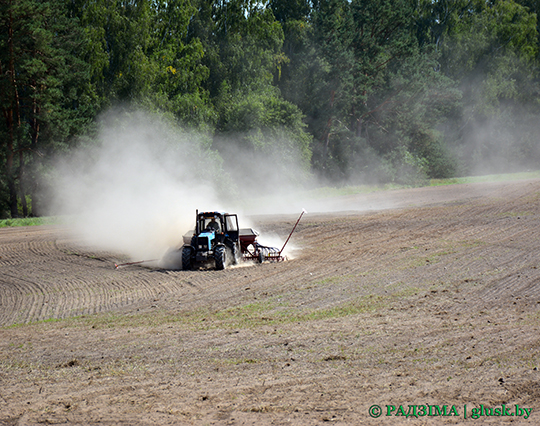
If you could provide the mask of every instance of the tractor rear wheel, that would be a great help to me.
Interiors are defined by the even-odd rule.
[[[226,266],[226,247],[224,246],[217,246],[214,252],[215,264],[217,270],[224,270]]]
[[[190,270],[192,265],[192,251],[193,251],[191,247],[183,247],[182,252],[182,269],[185,270]]]

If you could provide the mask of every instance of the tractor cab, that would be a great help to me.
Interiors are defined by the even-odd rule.
[[[182,259],[183,269],[190,269],[194,264],[201,263],[214,262],[217,269],[224,269],[228,263],[236,263],[240,255],[239,232],[237,215],[220,212],[196,212],[196,228],[189,245],[184,245],[182,252]]]
[[[217,236],[222,235],[226,238],[233,239],[235,242],[238,238],[238,232],[239,232],[237,215],[219,212],[202,212],[197,214],[196,234],[207,233],[212,233]]]
[[[215,232],[220,233],[223,228],[222,218],[220,214],[212,213],[212,217],[206,213],[201,213],[199,217],[199,221],[198,225],[201,232]]]

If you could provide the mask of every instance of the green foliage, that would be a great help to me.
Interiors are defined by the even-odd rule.
[[[205,54],[203,62],[209,71],[209,77],[203,87],[208,90],[211,98],[215,99],[239,92],[245,93],[264,91],[272,84],[272,73],[283,59],[282,49],[283,35],[281,26],[274,18],[270,9],[257,2],[245,0],[236,0],[221,2],[210,0],[197,0],[195,4],[198,12],[194,15],[188,33],[188,40],[201,42],[204,47]]]
[[[500,90],[500,95],[513,96],[512,84],[504,85],[502,80],[504,76],[510,76],[521,68],[531,63],[537,55],[536,36],[536,17],[528,12],[525,8],[515,3],[511,0],[502,0],[489,7],[483,2],[477,2],[476,8],[461,18],[448,35],[442,47],[443,55],[442,64],[445,68],[445,73],[455,79],[474,78],[478,73],[485,74],[493,78],[498,76],[499,84],[504,86]]]
[[[26,218],[8,219],[0,220],[0,228],[10,227],[31,226],[51,225],[59,223],[59,219],[55,217],[42,217],[36,218],[35,216],[31,218]]]
[[[443,72],[457,82],[463,94],[461,110],[446,131],[446,138],[452,140],[460,159],[462,173],[474,173],[483,171],[510,170],[528,165],[525,159],[529,154],[537,155],[538,147],[532,147],[530,141],[535,138],[530,120],[538,120],[538,104],[536,95],[530,95],[539,91],[534,76],[536,72],[535,60],[538,54],[536,16],[520,5],[511,0],[501,0],[491,3],[477,1],[446,34],[446,38],[441,44],[441,67]]]
[[[306,133],[301,111],[296,106],[282,98],[273,86],[273,77],[287,61],[282,51],[284,34],[282,28],[270,9],[257,2],[239,0],[224,2],[212,2],[201,0],[199,4],[199,14],[195,17],[190,36],[191,40],[201,40],[207,53],[203,61],[210,71],[207,88],[217,116],[214,144],[225,159],[225,165],[237,165],[238,151],[248,158],[244,161],[242,170],[229,170],[237,179],[245,180],[245,176],[235,176],[240,172],[260,174],[269,167],[262,167],[263,163],[272,163],[275,167],[267,172],[284,176],[292,174],[305,174],[308,169],[311,156],[311,137]]]
[[[384,157],[383,167],[386,172],[388,180],[400,184],[409,184],[419,186],[425,183],[427,179],[428,167],[428,161],[424,158],[410,152],[403,146],[392,151]]]
[[[283,24],[284,23],[292,21],[301,21],[305,20],[310,12],[310,2],[307,0],[270,0],[267,5],[272,11],[276,19]]]
[[[297,104],[306,113],[309,132],[314,135],[313,156],[313,167],[329,180],[357,180],[368,181],[393,180],[402,173],[391,168],[408,167],[407,157],[398,153],[403,149],[427,163],[427,173],[431,176],[446,176],[453,173],[453,160],[443,145],[442,135],[433,129],[444,120],[444,114],[455,109],[461,95],[451,80],[437,72],[437,54],[419,50],[414,36],[413,11],[408,2],[333,1],[315,2],[311,17],[295,14],[295,19],[284,23],[287,53],[292,60],[278,80],[278,84],[286,98]]]
[[[0,123],[1,144],[0,149],[4,175],[2,180],[7,184],[10,216],[18,216],[18,200],[22,202],[22,215],[29,215],[25,196],[30,192],[34,194],[35,206],[39,205],[38,201],[36,169],[41,167],[42,157],[49,152],[62,149],[71,136],[87,127],[95,112],[95,96],[89,81],[89,66],[80,56],[85,47],[85,39],[76,19],[69,16],[65,3],[61,0],[37,2],[26,0],[15,0],[0,3],[0,65],[2,77],[0,88],[0,101],[3,119]]]
[[[380,108],[373,113],[373,117],[383,125],[372,132],[372,145],[378,147],[378,152],[384,156],[393,155],[395,150],[399,151],[404,149],[412,155],[422,160],[424,164],[423,171],[431,178],[453,176],[456,170],[455,159],[444,144],[444,136],[437,128],[446,123],[447,117],[459,109],[462,95],[452,80],[437,71],[437,57],[435,53],[417,51],[401,63],[399,67],[389,73],[390,77],[387,91],[381,92]],[[408,158],[405,156],[399,155],[393,158]]]
[[[314,167],[320,170],[330,179],[349,179],[354,176],[365,175],[364,170],[359,174],[358,167],[367,153],[384,155],[391,147],[385,146],[372,137],[378,132],[388,130],[380,119],[382,110],[391,105],[394,110],[400,90],[393,90],[391,77],[395,70],[401,68],[407,59],[416,54],[414,37],[410,20],[412,10],[408,1],[393,2],[351,1],[334,0],[325,2],[316,2],[313,13],[310,40],[304,50],[305,62],[313,64],[318,68],[292,77],[301,81],[290,86],[309,87],[316,95],[308,95],[307,118],[310,132],[314,135]],[[306,77],[313,79],[308,83],[303,82]]]
[[[89,48],[86,53],[94,65],[93,72],[93,82],[97,87],[104,105],[108,106],[122,102],[131,102],[143,105],[149,109],[173,113],[183,125],[199,127],[204,130],[215,121],[212,107],[209,103],[208,93],[202,87],[209,75],[209,70],[202,62],[204,50],[200,41],[196,39],[188,41],[188,25],[196,11],[189,0],[157,1],[142,0],[134,3],[117,0],[112,2],[103,0],[96,2],[82,2],[78,7],[89,41]]]
[[[524,167],[536,168],[540,155],[538,121],[540,114],[538,0],[294,0],[219,0],[11,0],[0,2],[0,104],[3,114],[0,123],[0,216],[39,214],[43,200],[40,177],[54,174],[52,159],[55,154],[72,150],[79,139],[91,140],[98,116],[112,106],[145,110],[199,134],[222,155],[226,168],[240,147],[249,155],[251,166],[238,171],[237,179],[245,179],[241,174],[262,173],[260,155],[273,163],[272,171],[297,178],[311,171],[330,182],[387,182],[416,185],[425,179]]]
[[[222,120],[218,135],[214,138],[214,143],[225,159],[225,163],[235,168],[229,171],[235,178],[240,179],[244,176],[252,176],[251,181],[257,182],[261,179],[274,182],[279,175],[282,182],[289,180],[305,180],[310,163],[311,151],[311,138],[304,130],[301,111],[294,105],[271,93],[232,97],[222,104],[223,110],[219,112]],[[243,166],[239,171],[238,167],[239,163]]]

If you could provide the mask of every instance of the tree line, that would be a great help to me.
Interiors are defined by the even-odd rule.
[[[299,158],[296,166],[328,183],[387,182],[414,184],[428,178],[443,178],[485,172],[505,172],[525,168],[537,168],[540,152],[539,24],[537,17],[538,0],[30,0],[0,0],[0,162],[0,217],[38,215],[45,200],[38,194],[54,173],[53,156],[75,149],[83,137],[91,139],[99,115],[115,106],[127,111],[136,109],[166,117],[180,126],[203,135],[209,147],[226,159],[231,144],[249,152]]]

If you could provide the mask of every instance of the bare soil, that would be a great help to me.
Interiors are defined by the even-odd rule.
[[[68,424],[73,425],[206,425],[441,424],[540,424],[540,179],[403,190],[333,199],[336,213],[310,213],[302,219],[291,241],[299,249],[293,258],[283,263],[252,264],[224,270],[173,271],[139,265],[114,269],[123,256],[92,248],[60,226],[0,229],[0,425]],[[252,216],[260,232],[287,236],[297,215]],[[470,418],[473,408],[503,408],[514,415]],[[372,419],[368,408],[379,404],[383,415]],[[516,405],[532,410],[529,417],[515,415]],[[435,415],[444,405],[456,415]]]

